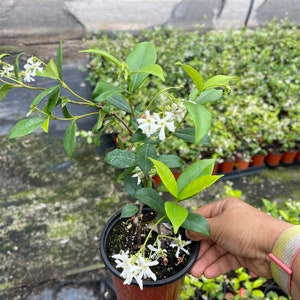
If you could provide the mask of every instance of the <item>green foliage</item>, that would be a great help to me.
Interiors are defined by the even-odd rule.
[[[194,85],[199,90],[214,87],[214,80],[223,80],[223,89],[228,92],[226,80],[233,76],[237,76],[242,79],[235,84],[233,93],[226,94],[221,102],[213,103],[212,118],[213,125],[210,134],[212,143],[212,147],[202,150],[203,154],[223,159],[237,152],[241,152],[248,160],[255,153],[264,153],[274,145],[274,141],[279,141],[280,149],[284,151],[295,147],[299,142],[300,116],[300,36],[297,26],[288,21],[278,22],[274,20],[265,26],[254,29],[246,29],[238,31],[228,30],[220,32],[210,31],[204,33],[201,28],[188,32],[180,29],[166,28],[156,28],[152,30],[146,30],[137,35],[118,33],[109,38],[104,35],[95,42],[95,46],[116,53],[123,52],[124,56],[128,55],[127,46],[143,40],[155,40],[157,51],[162,54],[158,58],[158,63],[165,66],[166,83],[171,86],[184,86],[191,89]],[[94,57],[90,65],[90,80],[92,84],[104,76],[99,73],[99,65],[107,66],[105,60]],[[197,158],[198,153],[192,144],[182,144],[181,152],[186,151],[186,157]],[[146,93],[150,95],[162,83],[155,79]],[[183,82],[182,77],[183,71],[190,75],[191,82]],[[181,60],[181,69],[175,68],[179,56]],[[145,99],[145,94],[136,93],[138,98]],[[211,78],[207,81],[197,70]],[[223,77],[215,74],[227,74],[229,77]],[[178,92],[184,97],[184,89]],[[168,146],[172,152],[173,147],[170,143]],[[203,104],[198,97],[197,103]],[[192,96],[198,95],[196,90]],[[196,136],[201,137],[198,131]]]
[[[20,72],[18,65],[19,55],[16,60],[13,74],[9,65],[0,60],[4,67],[0,79],[3,84],[1,88],[1,97],[5,97],[8,91],[14,87],[40,90],[39,94],[31,101],[29,114],[33,116],[20,121],[13,127],[9,138],[17,138],[31,133],[40,128],[48,133],[49,123],[56,120],[68,122],[63,141],[65,150],[70,157],[76,152],[76,138],[78,134],[77,121],[83,117],[98,116],[92,129],[97,138],[108,129],[122,133],[118,138],[119,147],[107,153],[104,159],[107,163],[122,171],[119,178],[123,179],[125,190],[133,197],[155,210],[163,218],[171,222],[176,234],[180,226],[209,235],[209,223],[202,217],[189,212],[180,202],[193,197],[212,184],[222,176],[212,176],[214,159],[194,161],[188,167],[183,168],[184,161],[177,151],[165,154],[161,145],[167,142],[180,141],[193,144],[209,144],[208,134],[212,123],[212,114],[207,104],[220,100],[224,90],[228,90],[228,83],[236,77],[232,76],[215,76],[205,81],[197,69],[188,64],[177,63],[176,67],[183,70],[182,75],[187,77],[185,80],[189,89],[183,86],[165,87],[165,74],[170,75],[157,63],[158,58],[157,50],[153,43],[143,41],[137,43],[125,56],[115,55],[104,49],[90,49],[82,51],[107,62],[100,68],[102,77],[97,80],[91,99],[85,99],[72,90],[64,80],[62,74],[62,41],[59,45],[55,62],[52,58],[47,64],[34,57],[27,62],[28,68]],[[53,80],[53,86],[45,88],[23,83],[28,75],[45,77]],[[169,192],[173,199],[165,202],[156,190],[152,183],[155,173],[160,177],[162,184],[159,189]],[[79,105],[83,107],[90,107],[94,111],[73,116],[68,108],[73,105]],[[137,209],[130,205],[125,207],[122,215],[127,217],[136,213]],[[174,177],[172,168],[183,169],[182,173],[178,179]],[[65,88],[72,97],[62,97],[61,92]],[[54,108],[61,108],[63,117],[56,115]],[[45,69],[40,68],[41,63]]]

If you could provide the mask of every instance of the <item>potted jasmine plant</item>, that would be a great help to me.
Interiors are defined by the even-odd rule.
[[[0,100],[4,99],[8,92],[16,87],[41,91],[30,103],[28,114],[12,128],[9,138],[18,138],[31,133],[40,128],[48,133],[49,123],[59,120],[68,122],[63,141],[64,147],[70,157],[76,149],[76,138],[78,130],[77,120],[87,117],[96,117],[92,130],[97,144],[101,135],[112,128],[120,134],[117,148],[107,153],[105,157],[106,162],[122,171],[119,176],[122,180],[126,191],[131,195],[133,200],[111,218],[103,230],[100,241],[101,256],[108,269],[112,272],[118,299],[178,299],[184,277],[197,257],[200,244],[189,241],[185,235],[185,229],[196,231],[206,235],[210,232],[207,220],[202,216],[189,211],[184,205],[185,201],[211,185],[223,175],[212,175],[215,159],[202,159],[185,166],[184,161],[178,155],[161,153],[160,143],[170,142],[172,138],[181,139],[188,143],[207,144],[212,116],[205,103],[218,100],[227,88],[232,76],[217,75],[205,81],[199,72],[189,65],[178,63],[178,68],[183,68],[187,76],[187,80],[194,84],[194,89],[187,92],[186,100],[175,96],[180,87],[164,87],[153,94],[150,98],[141,96],[151,78],[159,78],[163,83],[165,79],[162,67],[157,64],[157,55],[155,46],[149,42],[141,42],[131,51],[124,61],[100,49],[90,49],[81,51],[93,55],[99,55],[115,66],[119,81],[115,83],[99,81],[96,86],[91,99],[85,99],[72,90],[64,80],[62,70],[62,42],[59,46],[56,61],[52,59],[46,63],[35,57],[29,57],[23,69],[19,66],[20,55],[12,65],[7,60],[6,54],[0,55]],[[53,80],[52,87],[43,88],[34,86],[36,76],[43,77]],[[70,108],[75,105],[82,105],[83,115],[72,115]],[[176,167],[183,171],[176,180],[172,171]],[[162,183],[158,186],[153,183],[153,175],[158,175]],[[72,95],[68,97],[60,95],[64,88]],[[58,108],[62,110],[62,115],[55,114]],[[85,107],[89,108],[88,112],[84,112]]]

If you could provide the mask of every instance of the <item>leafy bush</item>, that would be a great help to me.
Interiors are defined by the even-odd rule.
[[[236,151],[243,152],[249,156],[256,153],[267,150],[279,141],[282,150],[296,147],[300,142],[299,132],[300,128],[299,116],[300,112],[300,35],[296,25],[292,24],[287,20],[280,22],[274,20],[265,26],[254,30],[245,29],[238,31],[233,30],[204,32],[201,27],[189,32],[168,27],[159,27],[152,30],[145,30],[136,35],[122,32],[111,34],[102,34],[92,42],[96,47],[125,57],[128,53],[122,52],[133,47],[136,42],[146,40],[153,40],[160,55],[159,64],[165,66],[166,78],[166,85],[177,87],[182,85],[181,77],[183,71],[175,65],[179,57],[186,63],[200,70],[209,77],[219,74],[224,74],[237,76],[241,79],[236,83],[234,90],[226,95],[221,103],[215,104],[215,114],[214,119],[218,126],[212,126],[216,129],[211,134],[214,145],[224,145],[216,148],[216,156],[225,157],[229,152]],[[94,56],[89,65],[90,71],[89,80],[94,86],[100,77],[99,66],[109,67],[109,62]],[[147,92],[152,95],[156,85],[164,84],[156,80],[149,88]],[[114,84],[118,84],[118,77],[113,77]],[[140,101],[146,98],[145,95],[139,94]]]

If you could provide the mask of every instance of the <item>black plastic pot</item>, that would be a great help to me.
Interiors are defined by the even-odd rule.
[[[144,287],[141,291],[136,281],[134,279],[131,285],[123,285],[124,279],[120,276],[120,272],[110,263],[106,253],[106,243],[111,231],[120,220],[121,212],[119,211],[109,219],[103,229],[100,239],[100,254],[103,261],[106,266],[111,273],[115,288],[116,295],[118,300],[175,300],[179,299],[183,283],[184,277],[195,262],[197,258],[200,247],[200,242],[192,242],[192,248],[190,252],[190,259],[185,267],[179,272],[165,279],[154,281],[144,281]]]

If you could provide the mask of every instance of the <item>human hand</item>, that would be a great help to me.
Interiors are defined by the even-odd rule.
[[[201,245],[197,261],[189,272],[197,278],[203,274],[208,278],[213,278],[242,266],[247,268],[259,276],[271,277],[270,260],[268,255],[272,250],[274,244],[279,234],[292,225],[283,221],[272,217],[262,212],[248,204],[236,198],[228,198],[205,205],[197,210],[196,212],[206,217],[210,225],[210,236],[208,237],[195,232],[188,231],[187,234],[191,239],[196,241],[201,240]]]

